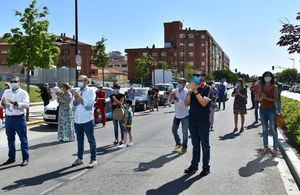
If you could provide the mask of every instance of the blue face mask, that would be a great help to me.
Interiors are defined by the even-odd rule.
[[[78,87],[81,89],[85,88],[84,87],[84,83],[82,81],[78,81]]]
[[[19,87],[19,83],[11,83],[11,86],[12,90],[17,90]]]
[[[193,78],[193,82],[195,82],[197,84],[201,83],[201,77],[194,76]]]

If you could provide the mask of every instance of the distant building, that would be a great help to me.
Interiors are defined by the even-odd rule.
[[[115,69],[115,70],[123,72],[127,74],[128,73],[127,56],[123,56],[121,52],[117,51],[113,51],[109,53],[109,54],[110,59],[108,67],[111,68]]]
[[[136,76],[136,64],[135,60],[143,56],[150,55],[159,61],[163,61],[167,63],[169,67],[173,68],[180,72],[184,71],[184,64],[190,64],[199,69],[207,74],[211,74],[215,70],[229,69],[230,63],[230,59],[210,34],[207,30],[193,30],[190,28],[182,29],[183,25],[180,21],[176,21],[168,23],[164,23],[164,48],[156,48],[154,44],[151,48],[144,48],[126,49],[125,51],[128,57],[128,79],[132,82],[137,81]],[[146,82],[152,82],[151,73],[145,78]],[[154,67],[151,67],[153,72]]]
[[[114,82],[123,83],[128,82],[127,75],[127,73],[125,72],[119,71],[114,68],[111,68],[107,67],[109,68],[104,68],[104,80],[110,82]],[[102,81],[103,79],[102,72],[102,68],[97,67],[93,65],[91,67],[91,76],[92,80]]]

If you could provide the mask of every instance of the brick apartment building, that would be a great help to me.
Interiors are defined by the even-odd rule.
[[[179,21],[174,21],[169,23],[164,23],[164,48],[155,48],[154,44],[150,49],[149,47],[145,48],[127,49],[125,51],[128,57],[128,79],[132,82],[138,81],[135,77],[137,63],[136,65],[135,61],[136,59],[146,55],[150,55],[159,61],[163,61],[167,63],[170,68],[180,71],[184,71],[184,64],[191,64],[196,68],[209,74],[216,70],[229,69],[230,62],[229,58],[219,45],[210,34],[207,30],[193,30],[190,28],[183,29],[183,24]],[[146,80],[151,81],[151,75],[148,75]]]
[[[62,35],[57,37],[57,41],[55,43],[60,49],[60,54],[58,57],[56,65],[57,68],[65,67],[70,68],[76,68],[75,53],[75,43],[74,38],[67,37],[64,32],[61,34]],[[82,64],[80,74],[84,74],[88,76],[89,77],[91,77],[91,66],[92,46],[88,44],[82,42],[78,42],[79,52],[82,58]],[[9,48],[9,44],[4,42],[0,40],[0,68],[7,65],[5,61],[6,57],[7,57]],[[13,72],[14,67],[11,67],[11,68]],[[6,69],[9,71],[7,68]]]

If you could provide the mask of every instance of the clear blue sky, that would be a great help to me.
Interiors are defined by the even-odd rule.
[[[139,48],[153,45],[154,44],[158,47],[163,47],[163,23],[178,20],[183,22],[185,28],[191,27],[193,29],[204,29],[208,30],[230,58],[231,69],[237,69],[244,73],[260,75],[266,70],[270,70],[272,65],[279,65],[287,67],[292,67],[293,63],[288,57],[295,58],[296,67],[300,70],[300,54],[289,55],[285,48],[281,48],[276,45],[280,35],[281,24],[280,20],[288,18],[291,23],[296,23],[296,13],[300,11],[300,0],[209,0],[153,0],[149,1],[143,0],[78,0],[79,4],[79,40],[87,43],[94,44],[103,36],[108,39],[107,46],[107,51],[118,50],[124,53],[124,49],[129,48]],[[51,25],[49,30],[54,33],[59,34],[63,32],[72,37],[74,33],[74,0],[37,0],[40,6],[48,6],[50,13],[48,17],[50,21]],[[6,1],[2,0],[0,7],[0,35],[19,25],[17,19],[14,15],[13,10],[23,10],[32,0],[12,0]]]

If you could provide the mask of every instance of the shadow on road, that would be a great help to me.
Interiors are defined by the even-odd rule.
[[[149,162],[143,162],[139,163],[138,167],[134,169],[132,169],[136,172],[146,171],[152,168],[159,168],[163,167],[164,164],[168,163],[173,160],[179,157],[181,155],[178,153],[170,153],[159,157],[158,158],[153,160]]]
[[[264,156],[260,155],[259,152],[261,151],[257,150],[258,154],[258,157],[255,159],[247,163],[248,164],[244,167],[241,167],[239,170],[239,175],[242,177],[249,177],[257,173],[262,172],[263,172],[265,168],[275,166],[279,163],[275,161],[272,158],[264,159]]]
[[[30,131],[45,132],[57,132],[57,126],[55,125],[38,125],[40,126],[35,126],[31,128],[29,128]]]
[[[66,142],[52,141],[54,142],[42,143],[35,145],[29,146],[29,149],[33,150],[41,148],[46,147],[57,145],[65,143],[68,143]]]
[[[9,191],[24,187],[40,185],[49,180],[51,180],[68,175],[88,168],[84,167],[78,169],[66,171],[71,168],[73,167],[71,166],[70,166],[58,170],[40,175],[34,177],[18,180],[14,182],[15,183],[2,188],[2,190]]]
[[[241,133],[236,133],[233,132],[226,134],[223,136],[219,136],[219,140],[224,141],[224,140],[233,139],[241,135],[239,134]]]
[[[190,175],[186,174],[177,179],[167,183],[163,185],[156,189],[147,190],[146,195],[150,195],[167,194],[179,194],[181,193],[190,187],[193,183],[202,178],[199,174],[196,176],[192,178],[189,178],[193,175]]]
[[[108,154],[119,150],[121,149],[114,145],[106,145],[101,147],[100,147],[96,149],[97,155],[101,155]],[[90,152],[90,150],[86,150],[82,153],[85,154],[89,154]],[[74,154],[71,156],[76,156],[77,154],[78,153]]]
[[[16,167],[20,166],[22,164],[16,164],[8,166],[2,165],[0,165],[1,169],[0,167],[0,171],[3,170],[4,170]],[[5,166],[5,167],[4,168],[4,166]]]
[[[257,124],[253,123],[249,125],[246,127],[247,130],[259,127],[260,125],[261,127],[261,124]]]

